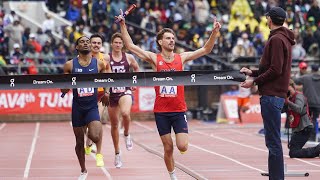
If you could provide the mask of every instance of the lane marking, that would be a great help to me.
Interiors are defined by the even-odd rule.
[[[239,145],[245,147],[250,148],[255,150],[264,152],[268,153],[268,150],[263,149],[241,143],[228,139],[216,136],[212,135],[214,134],[209,134],[197,131],[192,131],[194,132],[202,135],[207,136],[227,142]],[[295,158],[290,158],[290,156],[284,154],[283,156],[287,158],[293,159],[299,161],[313,166],[320,167],[320,165],[307,161],[301,159]]]
[[[103,172],[106,177],[111,180],[112,180],[112,176],[111,175],[105,167],[100,167],[100,168]],[[94,160],[96,160],[95,155],[94,157],[93,153],[91,153],[91,158],[92,156]],[[72,128],[72,123],[70,120],[70,125]]]
[[[31,164],[33,156],[35,149],[36,144],[38,137],[40,125],[39,121],[38,123],[37,121],[34,134],[32,142],[31,147],[27,161],[25,168],[24,174],[24,178],[28,178]]]
[[[191,146],[195,148],[211,154],[213,154],[217,156],[219,156],[226,159],[236,163],[240,165],[248,168],[251,169],[261,172],[265,172],[265,171],[251,166],[246,164],[242,163],[241,162],[229,157],[223,155],[209,150],[203,148],[193,144],[189,143],[189,146]],[[138,125],[139,127],[139,123],[135,123]],[[143,127],[144,129],[144,126],[140,126]],[[151,130],[153,130],[152,128]]]
[[[226,159],[236,163],[237,164],[239,164],[240,165],[248,168],[254,170],[261,172],[265,172],[265,171],[251,166],[246,164],[234,159],[224,155],[208,150],[193,144],[189,143],[189,145],[200,150],[204,151],[208,153],[213,154],[217,156],[219,156]]]
[[[1,130],[6,126],[6,123],[2,123],[0,127],[0,131]]]
[[[175,161],[175,167],[180,170],[182,171],[186,174],[196,179],[208,180],[204,176],[189,168],[181,163],[180,163],[177,161]],[[164,159],[163,153],[152,148],[142,143],[141,143],[133,138],[134,143],[138,145],[139,146],[152,154],[156,155],[159,158]],[[150,131],[155,131],[155,129],[149,127],[138,122],[134,121],[133,123],[137,125]]]

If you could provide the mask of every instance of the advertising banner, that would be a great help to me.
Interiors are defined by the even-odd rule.
[[[72,90],[61,99],[61,93],[59,89],[42,89],[36,90],[32,90],[2,90],[0,94],[0,114],[2,115],[11,114],[9,115],[18,114],[67,114],[71,113],[72,101]],[[138,87],[133,93],[133,101],[132,112],[140,112],[153,111],[153,107],[155,96],[154,87]]]
[[[54,89],[46,90],[11,90],[1,91],[0,96],[0,114],[59,114],[65,114],[71,112],[72,100],[72,95],[71,91],[63,98],[60,97],[61,93],[59,89]]]
[[[220,100],[221,105],[222,106],[218,107],[223,109],[219,109],[220,113],[217,118],[224,118],[228,120],[230,122],[239,122],[238,115],[238,111],[237,96],[223,95],[221,95]],[[260,99],[259,101],[260,96],[258,95],[252,95],[250,99],[249,109],[245,112],[241,112],[242,118],[244,123],[250,123],[263,122],[261,115]],[[285,114],[282,114],[282,122],[285,122],[285,118],[286,118]]]

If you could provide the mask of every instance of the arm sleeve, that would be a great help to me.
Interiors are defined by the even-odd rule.
[[[288,103],[288,107],[293,111],[297,113],[302,114],[303,112],[304,107],[305,103],[304,100],[304,96],[302,94],[298,94],[297,93],[295,102],[293,102],[289,101]]]

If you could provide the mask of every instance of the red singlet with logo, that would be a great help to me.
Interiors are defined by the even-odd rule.
[[[154,112],[185,112],[187,109],[184,94],[184,86],[155,86],[156,97],[154,105]],[[157,54],[157,62],[156,66],[157,72],[183,71],[181,70],[183,70],[182,60],[181,62],[181,56],[177,54],[174,54],[174,59],[173,61],[169,63],[164,60],[160,54]]]

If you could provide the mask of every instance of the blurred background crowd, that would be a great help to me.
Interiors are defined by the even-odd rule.
[[[293,48],[293,60],[298,63],[302,61],[314,63],[320,63],[320,9],[318,0],[138,0],[136,10],[126,18],[129,24],[128,29],[133,39],[134,43],[146,50],[157,52],[155,37],[155,33],[164,27],[172,28],[176,33],[177,46],[175,51],[180,52],[201,47],[207,41],[212,29],[213,20],[216,18],[222,25],[220,33],[210,57],[202,57],[190,63],[185,69],[189,70],[192,65],[203,65],[214,64],[213,69],[224,69],[216,61],[236,64],[246,62],[257,64],[263,52],[264,45],[269,35],[265,14],[269,9],[275,6],[282,6],[287,12],[287,19],[284,25],[294,31],[296,44]],[[103,34],[107,43],[109,42],[112,34],[119,31],[118,25],[114,23],[114,17],[120,13],[120,9],[125,10],[132,1],[120,0],[65,0],[61,1],[47,0],[46,4],[49,9],[58,15],[72,22],[72,26],[57,26],[49,13],[36,32],[31,31],[27,24],[22,24],[14,11],[9,11],[0,7],[0,65],[3,74],[39,74],[62,73],[61,65],[76,54],[74,44],[75,40],[87,32]],[[64,39],[58,40],[53,37],[52,32],[56,32],[62,35]],[[109,52],[106,46],[101,52]],[[147,65],[138,60],[142,67]]]

